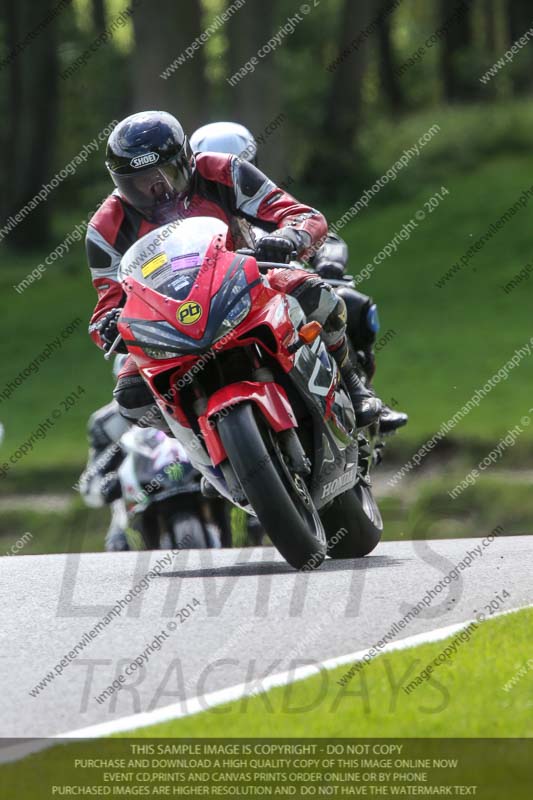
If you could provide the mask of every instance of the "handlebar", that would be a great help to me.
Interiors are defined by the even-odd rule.
[[[295,265],[284,262],[270,262],[257,260],[257,264],[260,271],[267,271],[271,269],[291,269],[302,268],[301,264]],[[236,253],[256,258],[254,249],[248,248],[241,248],[236,251]],[[291,261],[298,256],[295,250],[291,255]]]
[[[345,276],[343,279],[327,278],[324,279],[328,284],[335,288],[341,287],[356,288],[354,279],[350,276]]]
[[[114,341],[110,348],[104,355],[104,359],[106,360],[110,360],[122,340],[122,336],[119,334]]]

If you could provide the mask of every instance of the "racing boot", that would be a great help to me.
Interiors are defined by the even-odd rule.
[[[401,428],[407,425],[409,417],[406,413],[394,411],[393,409],[386,405],[384,405],[380,417],[379,430],[382,435],[389,435],[394,433]]]
[[[379,431],[381,435],[391,435],[401,428],[407,425],[409,419],[407,413],[393,410],[389,405],[384,405],[380,416]],[[372,347],[357,353],[358,359],[365,376],[365,382],[370,391],[374,393],[371,383],[376,371],[375,356]]]
[[[353,405],[358,428],[364,428],[378,421],[383,407],[381,400],[366,387],[361,380],[350,358],[349,351],[346,339],[345,338],[337,348],[329,350],[338,365],[343,380]]]

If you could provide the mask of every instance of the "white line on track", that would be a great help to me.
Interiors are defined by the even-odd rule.
[[[201,713],[214,707],[250,696],[263,693],[273,688],[290,684],[318,674],[322,670],[331,670],[349,663],[360,662],[374,648],[368,648],[363,650],[325,660],[315,664],[302,666],[292,670],[268,676],[261,679],[259,687],[253,683],[243,683],[156,709],[97,724],[61,734],[45,740],[36,740],[13,745],[0,749],[0,764],[12,762],[62,743],[71,744],[70,740],[94,739],[135,730],[148,726]],[[466,628],[477,620],[471,619],[465,621],[407,637],[386,645],[380,651],[380,655],[442,640],[451,636]],[[533,608],[533,604],[493,614],[490,619],[508,615],[529,608]]]

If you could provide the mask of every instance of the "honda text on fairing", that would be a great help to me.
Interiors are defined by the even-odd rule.
[[[156,229],[135,243],[123,256],[119,276],[127,298],[117,328],[174,436],[184,446],[192,463],[223,496],[257,517],[277,549],[291,565],[302,570],[318,567],[325,557],[350,558],[367,555],[378,543],[383,524],[370,488],[369,473],[373,458],[371,439],[357,431],[352,404],[342,384],[338,368],[320,338],[320,324],[307,322],[299,303],[289,295],[273,290],[261,272],[284,265],[258,263],[253,256],[226,249],[228,227],[214,218],[196,217]]]

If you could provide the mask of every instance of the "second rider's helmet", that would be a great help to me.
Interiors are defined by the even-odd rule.
[[[208,152],[225,153],[237,156],[257,166],[257,156],[258,150],[257,143],[252,133],[245,126],[231,122],[217,122],[208,124],[198,129],[191,137],[190,143],[194,152]]]

